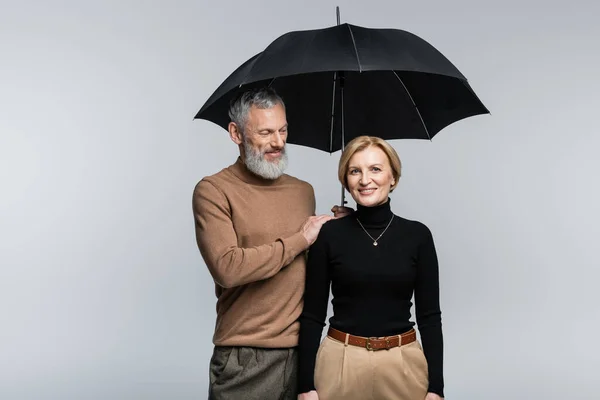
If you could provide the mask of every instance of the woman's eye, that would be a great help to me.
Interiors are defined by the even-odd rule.
[[[374,171],[378,172],[382,170],[378,167],[373,167],[373,171]]]

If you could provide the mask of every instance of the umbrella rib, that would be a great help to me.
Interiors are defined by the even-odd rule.
[[[395,71],[392,71],[401,84],[408,95],[417,113],[429,140],[431,141],[431,137],[417,105],[416,104],[412,96],[406,86],[402,80]]]
[[[359,72],[362,72],[362,67],[355,40],[354,35],[350,26],[351,25],[347,25],[349,31],[351,36],[352,41],[356,56],[358,64],[359,70]]]

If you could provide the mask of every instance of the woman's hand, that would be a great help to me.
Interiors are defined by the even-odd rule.
[[[312,391],[304,393],[299,394],[297,400],[319,400],[319,397],[316,391],[314,390],[312,390]]]
[[[443,400],[443,398],[439,396],[439,395],[435,393],[429,392],[426,396],[424,400]]]

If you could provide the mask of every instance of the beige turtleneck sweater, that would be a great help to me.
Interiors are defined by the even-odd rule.
[[[300,230],[307,218],[315,213],[315,201],[313,187],[309,184],[286,174],[275,180],[266,180],[248,171],[239,157],[236,163],[211,176],[205,177],[196,185],[193,196],[193,206],[197,242],[203,258],[215,282],[217,301],[216,307],[217,317],[213,342],[216,346],[245,346],[271,348],[297,347],[299,328],[298,318],[302,310],[305,274],[305,251],[309,245]]]

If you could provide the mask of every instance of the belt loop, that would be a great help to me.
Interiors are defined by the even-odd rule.
[[[402,340],[402,334],[398,335],[397,334],[399,341],[399,347],[401,347],[403,345]]]
[[[348,345],[349,338],[349,334],[347,332],[345,335],[345,340],[344,344],[346,348]]]

